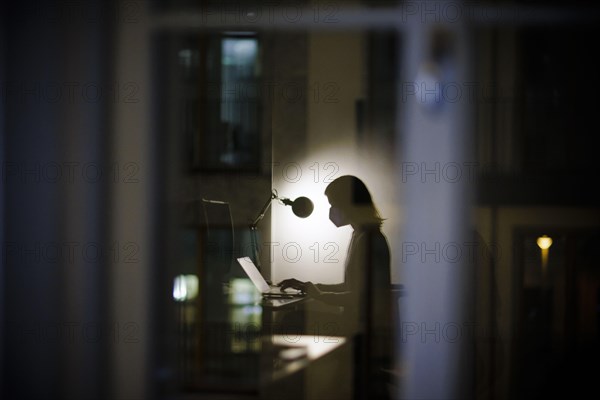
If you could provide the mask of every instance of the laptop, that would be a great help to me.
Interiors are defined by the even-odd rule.
[[[282,290],[279,286],[273,285],[269,285],[260,272],[250,257],[241,257],[236,259],[263,297],[276,298],[291,298],[304,297],[305,293],[295,289],[289,288]]]

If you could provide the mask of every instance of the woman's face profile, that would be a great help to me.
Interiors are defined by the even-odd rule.
[[[349,223],[345,214],[341,209],[335,206],[329,201],[331,206],[329,210],[329,218],[332,223],[337,227],[348,225]]]
[[[350,225],[355,229],[359,227],[368,227],[381,226],[382,220],[373,202],[370,194],[367,188],[361,180],[353,176],[347,175],[336,179],[327,186],[324,193],[330,205],[329,214],[329,219],[336,227],[340,227]]]

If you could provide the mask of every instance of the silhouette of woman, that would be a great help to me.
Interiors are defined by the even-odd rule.
[[[280,282],[281,289],[294,288],[306,292],[308,296],[331,305],[344,307],[340,323],[344,334],[352,338],[355,345],[355,362],[358,374],[357,398],[387,398],[386,375],[385,370],[390,368],[393,354],[392,347],[391,323],[392,319],[390,265],[390,252],[387,239],[381,231],[382,219],[365,184],[358,177],[346,175],[336,179],[327,186],[325,193],[330,204],[329,218],[336,227],[351,225],[353,231],[345,263],[344,282],[337,284],[317,284],[290,279]]]

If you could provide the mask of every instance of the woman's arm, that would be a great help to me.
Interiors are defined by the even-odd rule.
[[[297,280],[292,278],[293,279],[287,279],[277,284],[284,290],[287,288],[292,288],[307,292],[306,287],[307,284],[312,284],[311,282],[305,282]],[[338,284],[313,284],[318,290],[322,292],[347,292],[347,285],[344,283],[340,283]]]
[[[337,285],[318,285],[308,281],[306,282],[299,281],[295,279],[288,279],[283,281],[279,284],[282,290],[289,288],[293,288],[305,292],[310,297],[324,302],[331,305],[340,306],[345,306],[349,304],[354,294],[350,291],[334,292],[325,291],[321,290],[321,286],[339,286]]]
[[[347,291],[347,285],[344,283],[339,283],[337,284],[316,284],[319,290],[323,291],[324,292],[343,292]]]
[[[317,296],[313,296],[313,297],[330,305],[339,306],[348,306],[352,301],[353,296],[352,292],[345,291],[343,292],[320,292]]]

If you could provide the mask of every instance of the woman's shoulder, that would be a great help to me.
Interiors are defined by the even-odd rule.
[[[377,266],[375,269],[379,271],[389,271],[389,265],[391,257],[389,245],[387,239],[380,229],[365,229],[355,231],[356,235],[353,245],[353,254],[360,258],[360,253],[363,256],[369,257],[371,263]],[[387,279],[390,273],[382,274],[382,279]]]
[[[388,242],[386,237],[381,230],[379,226],[368,226],[357,229],[356,234],[355,240],[359,243],[366,245],[369,243],[377,247],[382,246],[388,247]]]

